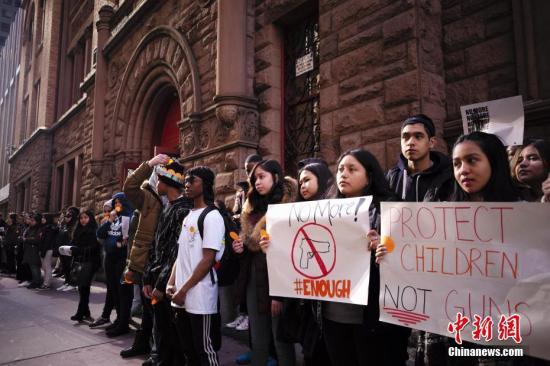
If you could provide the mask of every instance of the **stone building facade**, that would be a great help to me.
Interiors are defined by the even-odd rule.
[[[527,134],[550,137],[550,69],[546,17],[550,16],[549,2],[504,0],[400,0],[162,0],[90,0],[74,2],[26,0],[22,60],[26,72],[20,81],[16,140],[18,149],[10,158],[10,208],[22,208],[30,192],[29,208],[53,212],[69,204],[97,208],[119,187],[128,171],[157,151],[175,153],[188,165],[207,164],[217,172],[216,186],[218,194],[229,201],[235,184],[245,178],[242,164],[247,155],[257,151],[265,157],[281,160],[289,174],[295,171],[298,159],[312,155],[324,157],[332,166],[341,152],[352,147],[365,147],[374,153],[385,168],[395,163],[399,150],[399,128],[402,120],[413,113],[427,113],[437,122],[439,149],[444,150],[460,132],[460,105],[521,94],[524,100]]]
[[[18,82],[20,71],[19,55],[23,13],[21,9],[15,7],[11,1],[9,5],[4,4],[0,5],[0,11],[15,9],[14,13],[6,12],[12,16],[9,20],[9,32],[5,32],[4,44],[0,48],[0,212],[6,217],[8,205],[9,189],[9,170],[8,158],[14,146],[14,133],[16,109]],[[1,27],[6,23],[1,23]]]

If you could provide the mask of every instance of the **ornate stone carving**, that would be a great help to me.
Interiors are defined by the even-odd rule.
[[[216,110],[216,116],[223,126],[229,127],[229,128],[233,127],[238,117],[239,109],[237,105],[221,105]]]
[[[217,106],[216,115],[220,125],[216,130],[216,136],[215,141],[218,143],[226,143],[232,140],[242,140],[256,143],[259,137],[258,128],[258,120],[259,114],[255,109],[239,105],[230,104],[226,105]]]
[[[198,134],[199,145],[202,150],[204,150],[208,148],[210,139],[209,132],[207,126],[203,125],[200,129],[199,136]]]
[[[95,178],[100,178],[103,168],[103,161],[101,160],[92,160],[90,166],[90,170],[92,174]]]

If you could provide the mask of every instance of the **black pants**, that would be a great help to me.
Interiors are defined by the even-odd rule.
[[[72,286],[76,286],[76,285],[72,279],[70,274],[71,270],[72,261],[72,257],[70,256],[61,255],[59,258],[60,258],[62,274],[63,274],[65,280],[64,283]]]
[[[188,366],[218,366],[219,362],[217,353],[221,346],[221,321],[220,314],[210,314],[206,315],[192,314],[185,311],[185,309],[177,309],[175,317],[176,326],[179,342],[179,346],[184,352]]]
[[[143,334],[147,334],[148,339],[152,336],[153,326],[153,307],[150,300],[146,298],[143,294],[143,287],[144,286],[140,285],[140,295],[141,301],[143,308],[142,320],[141,325],[141,330]]]
[[[185,359],[182,350],[178,345],[176,327],[174,321],[174,315],[169,301],[165,299],[156,303],[155,305],[152,305],[154,317],[153,328],[153,335],[156,352],[156,366],[162,366],[183,365]]]
[[[122,283],[122,278],[120,281],[121,285],[120,286],[120,312],[118,318],[120,326],[128,326],[130,321],[131,315],[131,310],[133,301],[134,293],[133,288],[133,284]]]
[[[120,315],[120,301],[121,285],[120,281],[125,265],[125,256],[118,254],[107,253],[105,257],[104,266],[106,278],[107,292],[103,311],[101,316],[104,318],[109,318],[113,309],[116,309],[117,319]]]
[[[15,250],[14,246],[5,244],[4,246],[5,254],[5,260],[6,260],[4,269],[5,269],[7,273],[12,274],[16,272]]]
[[[90,290],[91,289],[90,285],[86,285],[88,286],[78,286],[79,298],[79,302],[77,312],[78,315],[90,316],[89,302]]]
[[[333,365],[359,366],[374,365],[386,365],[379,359],[379,355],[374,346],[375,337],[373,332],[363,324],[348,324],[336,322],[323,318],[323,334],[328,354]]]
[[[30,267],[29,265],[25,263],[25,264],[22,263],[24,254],[24,248],[23,244],[18,244],[17,248],[16,261],[17,266],[16,273],[16,279],[21,282],[26,281],[30,281],[32,280],[32,276],[31,272]]]

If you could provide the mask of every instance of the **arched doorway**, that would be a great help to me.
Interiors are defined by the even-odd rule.
[[[165,153],[171,155],[179,155],[179,145],[180,133],[178,124],[181,120],[181,109],[179,100],[176,95],[166,99],[159,111],[158,126],[155,130],[154,144],[152,154],[155,155],[161,153]]]

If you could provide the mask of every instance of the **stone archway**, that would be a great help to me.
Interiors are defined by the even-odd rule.
[[[113,123],[114,131],[111,135],[108,149],[110,154],[124,155],[124,159],[142,160],[142,153],[148,150],[144,145],[148,140],[154,125],[148,109],[158,93],[167,88],[172,88],[177,91],[181,105],[182,118],[198,113],[202,110],[198,67],[191,48],[185,38],[174,29],[165,26],[161,26],[154,29],[145,36],[135,50],[125,70],[115,104]]]

